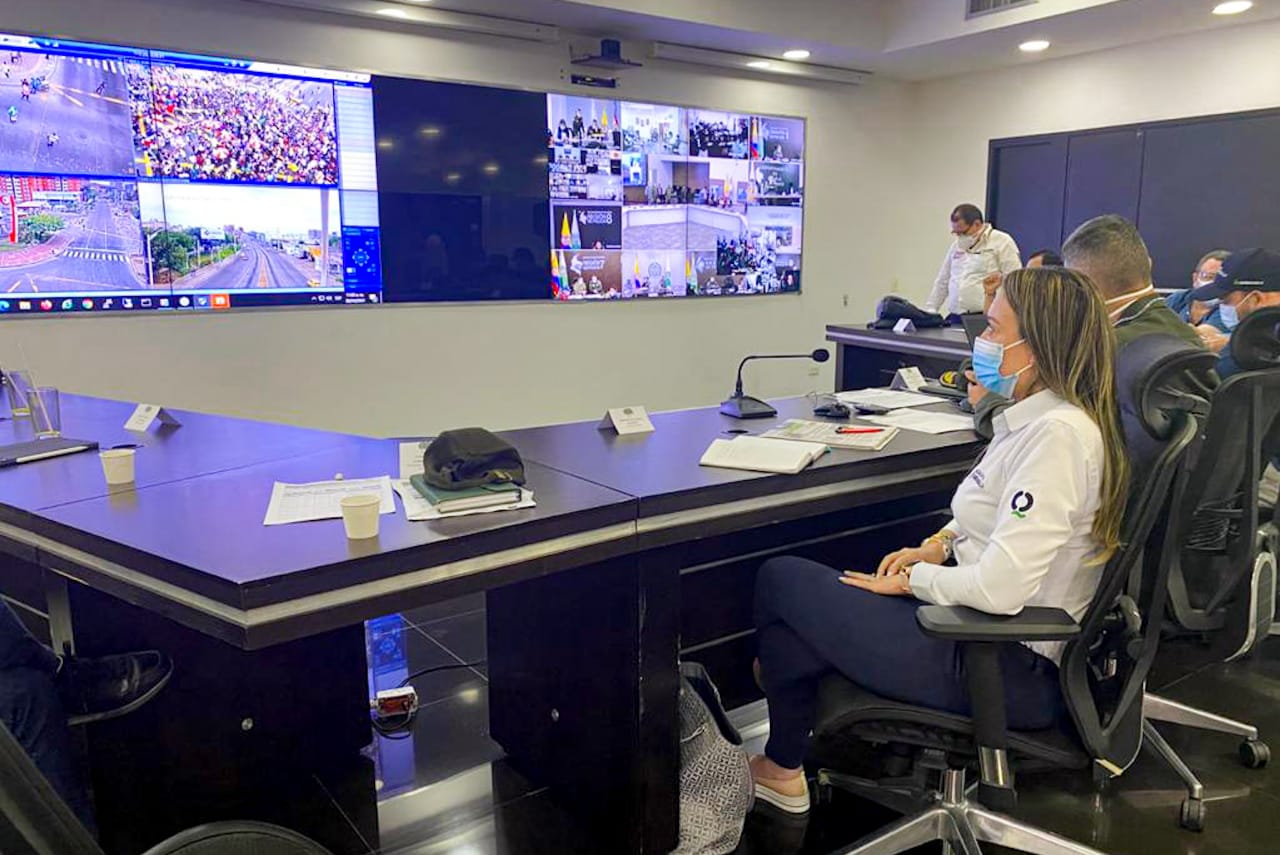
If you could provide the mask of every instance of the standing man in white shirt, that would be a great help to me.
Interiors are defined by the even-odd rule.
[[[984,280],[991,276],[1001,277],[1022,267],[1019,250],[1011,236],[984,222],[982,211],[972,204],[961,204],[954,209],[950,216],[951,231],[955,238],[947,253],[924,309],[947,316],[983,311],[985,297]]]

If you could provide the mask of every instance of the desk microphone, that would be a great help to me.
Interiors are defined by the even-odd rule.
[[[764,355],[751,355],[743,359],[738,368],[736,384],[733,396],[721,404],[720,413],[730,417],[742,419],[771,417],[777,415],[777,411],[764,401],[757,398],[744,395],[742,376],[743,368],[748,361],[762,359],[811,359],[818,363],[826,362],[831,357],[828,350],[820,348],[806,354]]]

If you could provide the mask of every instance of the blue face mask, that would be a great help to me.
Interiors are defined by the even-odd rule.
[[[973,368],[977,381],[988,390],[1003,397],[1012,399],[1019,376],[1029,368],[1029,364],[1012,375],[1006,376],[1000,372],[1006,350],[1016,347],[1024,343],[1023,339],[1006,346],[987,339],[979,338],[974,340],[973,353]]]
[[[1237,306],[1224,303],[1220,305],[1219,310],[1221,321],[1228,331],[1234,330],[1240,322]]]

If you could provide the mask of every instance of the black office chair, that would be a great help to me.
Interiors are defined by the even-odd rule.
[[[6,727],[0,724],[0,854],[14,855],[103,855],[103,850],[53,789]],[[179,833],[149,850],[145,855],[329,855],[328,850],[300,835],[283,828],[257,822],[221,822],[201,826]]]
[[[1215,392],[1203,438],[1192,462],[1191,481],[1179,509],[1187,542],[1172,555],[1168,613],[1175,628],[1206,637],[1213,655],[1225,662],[1254,652],[1271,632],[1275,608],[1277,530],[1280,510],[1269,520],[1260,519],[1259,484],[1268,461],[1280,454],[1280,307],[1257,311],[1235,330],[1230,347],[1242,372],[1226,379]],[[1239,755],[1243,765],[1260,769],[1270,761],[1270,750],[1254,726],[1150,694],[1145,699],[1147,740],[1187,785],[1189,806],[1184,803],[1183,825],[1196,831],[1204,828],[1203,785],[1155,729],[1152,721],[1178,724],[1240,737]]]
[[[926,634],[956,640],[963,645],[973,716],[962,716],[890,701],[870,693],[837,675],[826,679],[821,687],[813,758],[847,757],[867,742],[891,747],[902,776],[868,780],[821,767],[818,773],[818,797],[827,798],[834,786],[911,815],[884,831],[844,851],[841,855],[891,855],[938,840],[947,852],[979,855],[982,841],[1042,855],[1097,855],[1096,851],[1006,816],[1016,804],[1013,762],[1020,772],[1046,768],[1094,769],[1104,779],[1121,774],[1134,760],[1142,744],[1143,687],[1160,639],[1160,621],[1143,619],[1162,612],[1166,595],[1167,553],[1177,541],[1176,518],[1168,515],[1186,483],[1185,455],[1197,437],[1198,425],[1187,409],[1205,408],[1205,402],[1182,394],[1157,395],[1154,391],[1174,387],[1185,372],[1186,349],[1182,348],[1155,362],[1131,390],[1143,414],[1143,429],[1161,435],[1165,441],[1146,478],[1134,484],[1123,527],[1123,546],[1105,566],[1096,596],[1080,624],[1059,609],[1029,608],[1013,618],[989,615],[965,608],[923,606],[916,616]],[[1061,685],[1071,718],[1044,732],[1008,732],[998,645],[1025,641],[1067,641],[1061,664]],[[980,775],[975,795],[966,790],[965,772],[976,765]]]

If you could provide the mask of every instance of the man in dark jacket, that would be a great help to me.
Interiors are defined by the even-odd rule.
[[[1086,273],[1098,288],[1108,308],[1118,343],[1116,359],[1118,370],[1125,364],[1125,347],[1142,336],[1161,335],[1177,339],[1188,349],[1205,350],[1200,336],[1170,309],[1156,292],[1152,283],[1152,264],[1147,247],[1133,224],[1118,215],[1106,215],[1086,221],[1064,243],[1062,255],[1066,266]],[[1012,403],[1006,399],[989,392],[970,377],[969,397],[974,409],[975,431],[988,440],[993,434],[993,419]],[[1120,404],[1125,436],[1144,436],[1140,428],[1141,418],[1122,394]],[[1136,470],[1142,470],[1142,461],[1159,450],[1154,440],[1150,448],[1131,448]]]

